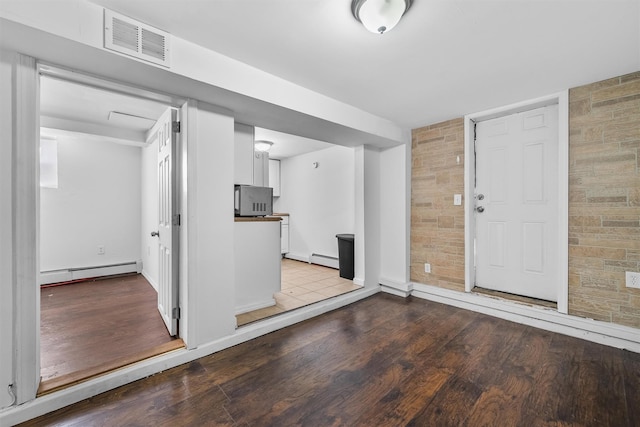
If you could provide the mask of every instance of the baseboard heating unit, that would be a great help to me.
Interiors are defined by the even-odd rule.
[[[316,264],[337,269],[339,268],[339,261],[337,257],[333,257],[331,256],[314,253],[312,253],[309,259],[309,263]]]
[[[109,276],[130,273],[140,273],[142,270],[142,261],[133,261],[133,262],[96,266],[45,271],[40,273],[40,284],[45,285],[55,283],[67,282],[97,277]]]

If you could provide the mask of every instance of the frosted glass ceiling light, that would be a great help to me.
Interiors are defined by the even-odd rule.
[[[412,0],[352,0],[352,12],[355,18],[364,25],[366,29],[372,32],[382,34],[390,30],[395,27],[401,18],[411,5]]]
[[[254,142],[254,150],[260,152],[268,152],[271,147],[273,143],[269,141],[259,140]]]

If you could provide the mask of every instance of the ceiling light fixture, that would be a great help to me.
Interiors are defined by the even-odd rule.
[[[354,16],[368,30],[375,33],[383,34],[395,27],[401,18],[411,6],[412,0],[352,0],[351,10]]]
[[[254,150],[260,152],[268,152],[271,147],[273,144],[273,142],[263,140],[259,140],[254,142]]]

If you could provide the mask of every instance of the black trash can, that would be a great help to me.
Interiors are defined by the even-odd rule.
[[[336,236],[338,240],[339,264],[339,273],[340,277],[352,280],[354,277],[354,234],[337,234]]]

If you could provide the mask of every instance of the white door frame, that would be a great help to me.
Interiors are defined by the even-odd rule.
[[[114,91],[161,101],[178,108],[185,104],[187,100],[170,95],[152,92],[40,62],[31,57],[16,54],[14,115],[15,123],[13,147],[15,151],[15,221],[15,308],[16,312],[14,328],[15,403],[20,404],[35,398],[40,379],[40,327],[39,230],[40,209],[39,202],[39,117],[40,113],[39,74]],[[179,138],[179,143],[185,155],[187,144]],[[187,337],[181,337],[188,346]],[[186,164],[182,163],[181,167],[186,170]],[[180,283],[180,288],[187,285]],[[190,334],[196,333],[191,329]]]
[[[558,104],[558,207],[559,211],[557,244],[558,248],[558,263],[560,283],[558,283],[557,308],[560,313],[568,314],[568,191],[569,145],[568,122],[569,115],[568,106],[568,90],[555,94],[489,110],[466,115],[464,119],[464,151],[465,155],[464,174],[465,196],[465,292],[471,292],[475,282],[475,223],[474,211],[475,201],[475,174],[474,123],[550,105]]]

